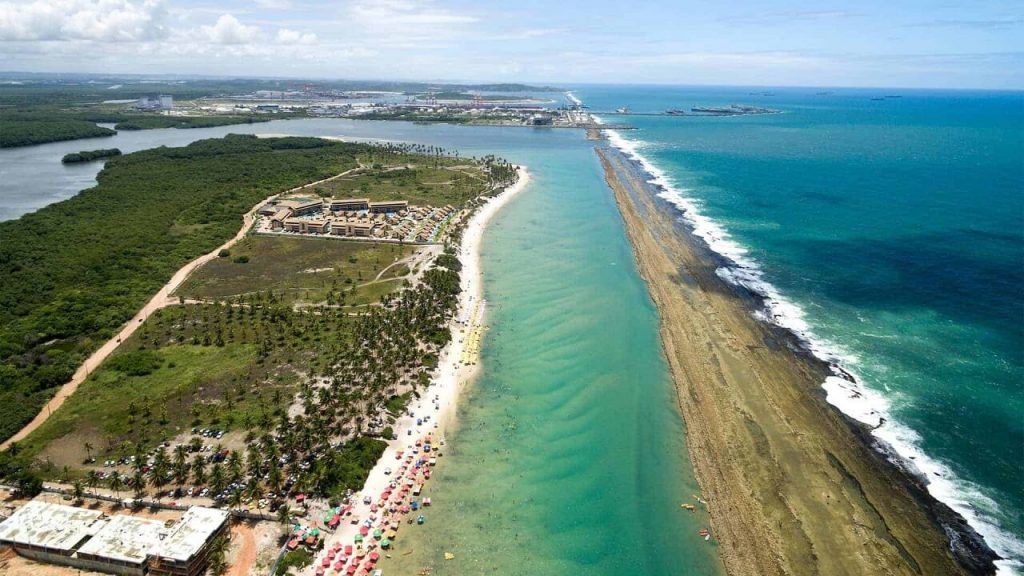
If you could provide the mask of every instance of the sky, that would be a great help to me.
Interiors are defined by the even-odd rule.
[[[907,0],[813,1],[759,0],[714,2],[610,0],[495,0],[475,2],[431,0],[0,0],[0,71],[73,72],[294,77],[320,79],[372,79],[471,82],[712,84],[729,85],[871,86],[1024,89],[1024,1],[978,0],[962,2]]]

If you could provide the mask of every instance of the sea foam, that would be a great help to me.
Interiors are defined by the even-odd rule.
[[[891,401],[880,392],[865,386],[849,367],[858,365],[858,357],[838,345],[814,334],[800,306],[785,298],[778,289],[764,278],[764,272],[745,247],[733,239],[721,225],[701,213],[699,202],[686,194],[688,190],[674,186],[666,173],[652,163],[640,152],[643,142],[627,139],[615,130],[605,130],[609,143],[641,167],[658,191],[657,195],[677,208],[686,224],[725,264],[715,271],[719,277],[756,295],[763,301],[763,308],[754,312],[757,318],[789,330],[811,354],[829,364],[832,373],[822,384],[828,402],[848,416],[872,428],[872,434],[879,443],[878,449],[892,458],[893,463],[924,481],[930,494],[963,516],[994,551],[1005,559],[996,562],[997,574],[1020,574],[1024,566],[1024,542],[999,527],[995,519],[985,512],[997,510],[999,505],[974,484],[957,477],[947,465],[926,455],[921,447],[921,439],[917,432],[891,418]],[[595,122],[604,123],[600,118],[594,117]]]

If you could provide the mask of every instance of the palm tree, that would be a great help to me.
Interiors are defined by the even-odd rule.
[[[116,497],[120,498],[119,497],[119,493],[123,486],[123,481],[122,477],[118,472],[114,471],[111,475],[108,481],[109,487],[113,492],[114,490]]]
[[[93,446],[90,442],[85,442],[84,444],[84,448],[87,452],[87,462],[91,463],[95,460],[91,457],[91,452],[94,447]]]
[[[277,519],[280,524],[284,527],[291,527],[291,512],[290,508],[288,504],[282,504],[277,511]]]
[[[225,556],[227,545],[226,538],[222,535],[216,538],[211,544],[209,559],[209,572],[215,576],[223,574],[227,567]]]
[[[214,492],[221,492],[226,484],[226,481],[223,468],[219,462],[215,462],[211,468],[210,473],[210,483]]]
[[[206,459],[201,454],[197,454],[193,459],[192,466],[192,472],[194,480],[198,484],[203,484],[206,480]]]
[[[241,505],[243,496],[241,489],[236,488],[229,494],[228,499],[229,508],[233,510],[239,509]]]
[[[73,484],[73,494],[75,501],[80,503],[84,497],[84,488],[83,484],[81,480],[76,480]]]

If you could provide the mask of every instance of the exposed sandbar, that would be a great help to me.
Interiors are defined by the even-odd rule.
[[[660,313],[662,339],[687,430],[687,446],[712,519],[712,530],[728,573],[734,576],[788,574],[857,575],[893,575],[990,573],[993,569],[988,550],[961,518],[929,496],[919,481],[892,464],[870,446],[871,434],[827,403],[821,386],[828,367],[804,352],[790,333],[756,320],[750,312],[760,303],[721,280],[714,272],[719,263],[680,223],[673,207],[657,200],[635,165],[617,151],[599,143],[597,150],[618,204],[642,274]],[[958,543],[954,555],[948,530]]]

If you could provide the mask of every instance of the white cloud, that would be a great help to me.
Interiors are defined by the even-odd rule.
[[[235,16],[228,14],[222,14],[213,26],[200,26],[200,33],[205,40],[217,44],[247,44],[255,41],[262,35],[259,27],[242,24]]]
[[[19,41],[48,40],[89,40],[115,42],[128,42],[152,40],[166,37],[168,32],[164,23],[167,13],[161,0],[39,0],[26,4],[18,4],[8,1],[0,2],[0,40]]]
[[[357,0],[348,7],[347,19],[358,32],[388,43],[401,43],[443,39],[455,35],[467,25],[478,21],[477,17],[467,14],[436,7],[432,0]]]
[[[255,4],[261,8],[266,9],[281,10],[293,8],[293,3],[289,0],[255,0]]]
[[[308,45],[316,43],[318,37],[313,33],[305,33],[288,29],[280,29],[277,33],[277,42],[283,44],[299,44]]]

